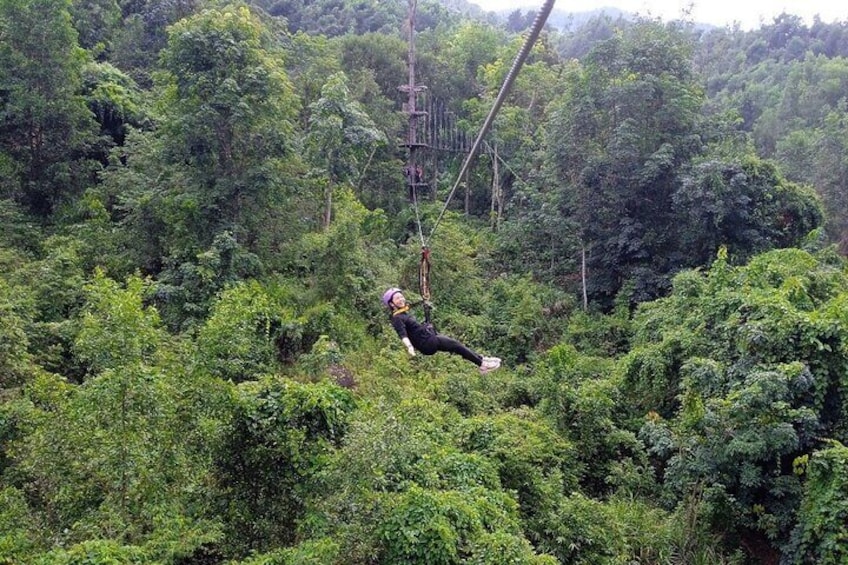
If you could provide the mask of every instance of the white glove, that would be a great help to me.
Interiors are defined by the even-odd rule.
[[[403,338],[402,340],[407,349],[408,352],[410,356],[415,356],[416,354],[415,350],[409,339],[410,338]]]

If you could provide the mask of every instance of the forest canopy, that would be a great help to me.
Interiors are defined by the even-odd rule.
[[[0,0],[0,564],[170,564],[651,564],[844,563],[848,557],[848,263],[848,22],[806,24],[787,13],[753,31],[600,15],[568,28],[544,27],[475,156],[465,162],[536,13],[486,14],[467,2],[326,0],[133,2],[122,0]],[[454,354],[408,356],[379,297],[397,286],[416,304],[427,298],[437,330],[503,362],[498,371],[481,371]],[[426,234],[432,293],[422,298],[418,267]]]

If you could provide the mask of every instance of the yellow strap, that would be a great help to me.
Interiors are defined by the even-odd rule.
[[[410,310],[410,306],[409,305],[405,305],[404,307],[398,309],[392,313],[392,317],[393,316],[406,312]]]

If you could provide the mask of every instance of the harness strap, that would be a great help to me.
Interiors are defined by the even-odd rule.
[[[432,306],[430,302],[431,295],[430,292],[430,282],[429,278],[430,272],[430,249],[423,245],[421,254],[421,258],[419,266],[419,290],[423,300],[424,317],[426,323],[431,324],[431,314]]]

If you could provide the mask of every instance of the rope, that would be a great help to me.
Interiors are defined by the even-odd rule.
[[[553,7],[555,0],[545,0],[535,20],[532,28],[521,49],[517,55],[507,75],[498,95],[475,140],[470,151],[465,160],[454,185],[427,239],[423,241],[422,247],[427,247],[430,239],[432,238],[465,174],[480,147],[483,137],[487,132],[504,101],[520,69],[541,32]]]
[[[419,287],[420,293],[424,301],[427,302],[431,299],[429,278],[430,270],[430,249],[426,248],[422,248],[421,259],[419,267]]]
[[[429,278],[430,272],[430,250],[426,247],[422,247],[421,260],[419,266],[419,290],[422,297],[426,323],[432,324],[431,315],[431,308],[430,297],[431,299]]]
[[[426,247],[425,239],[423,233],[419,211],[418,201],[417,196],[417,191],[415,187],[414,183],[410,183],[410,188],[412,193],[413,205],[416,219],[416,223],[421,244],[422,248]]]
[[[426,245],[421,225],[417,195],[417,191],[413,183],[411,187],[417,227],[422,248],[421,260],[419,266],[419,292],[423,299],[425,318],[425,323],[432,324],[431,315],[429,274],[430,272],[430,260],[429,262],[430,250]]]

